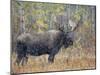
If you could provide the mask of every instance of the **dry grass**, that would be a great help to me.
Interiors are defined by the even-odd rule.
[[[94,65],[96,64],[95,59],[95,51],[91,50],[93,51],[86,49],[79,49],[81,50],[77,49],[69,48],[65,50],[64,49],[59,52],[55,57],[54,63],[50,64],[49,62],[48,64],[48,55],[44,55],[40,56],[36,57],[38,56],[30,56],[28,60],[28,63],[26,65],[22,66],[21,65],[19,66],[15,65],[14,63],[16,56],[15,58],[15,54],[12,55],[12,68],[11,66],[12,70],[10,70],[14,73],[28,73],[39,72],[54,71],[70,70],[74,70],[87,69],[95,69],[96,66]]]

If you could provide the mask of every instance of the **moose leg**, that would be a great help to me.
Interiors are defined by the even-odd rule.
[[[27,65],[28,60],[28,56],[26,56],[25,61]]]
[[[22,65],[27,64],[28,58],[28,56],[24,56],[26,57],[23,57],[22,61]]]
[[[18,66],[20,64],[23,57],[22,56],[18,54],[15,62],[17,63]]]
[[[57,54],[59,50],[58,47],[53,49],[52,50],[49,55],[48,60],[49,62],[53,63],[54,62],[54,58],[56,54]]]
[[[54,56],[56,55],[52,55],[50,54],[48,58],[48,61],[51,63],[55,62],[54,61]]]

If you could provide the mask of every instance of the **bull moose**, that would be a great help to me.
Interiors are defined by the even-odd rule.
[[[39,32],[27,33],[23,33],[17,37],[16,51],[17,55],[16,62],[18,64],[23,64],[25,60],[26,62],[28,61],[28,57],[29,55],[34,56],[39,56],[44,54],[48,54],[49,55],[48,60],[48,62],[52,62],[50,63],[54,62],[54,58],[55,56],[59,51],[62,46],[64,46],[64,48],[66,48],[72,45],[73,45],[73,37],[70,35],[74,32],[73,31],[67,32],[67,33],[60,29],[56,30],[49,30],[45,32],[37,33]]]

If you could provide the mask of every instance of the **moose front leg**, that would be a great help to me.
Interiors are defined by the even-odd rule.
[[[56,54],[57,54],[59,50],[58,47],[53,49],[52,50],[49,55],[48,60],[51,64],[52,63],[54,62],[54,58]]]
[[[48,58],[48,61],[51,63],[55,62],[54,61],[54,57],[55,55],[50,54]]]

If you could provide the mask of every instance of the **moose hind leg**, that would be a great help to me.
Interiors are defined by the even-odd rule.
[[[17,55],[17,57],[15,63],[17,63],[18,66],[21,62],[22,58],[22,56],[18,55]]]
[[[28,57],[26,56],[24,57],[23,57],[21,65],[27,64],[28,60]]]

